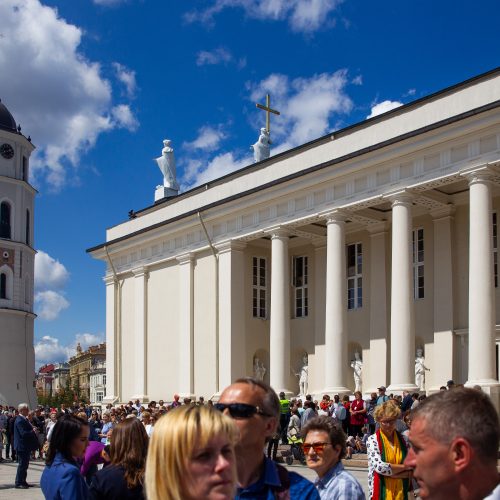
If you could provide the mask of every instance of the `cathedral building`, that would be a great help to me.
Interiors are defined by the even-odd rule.
[[[29,183],[29,159],[34,147],[30,139],[25,137],[6,106],[0,100],[0,337],[1,341],[0,356],[0,404],[16,405],[23,402],[31,406],[36,405],[34,348],[33,341],[35,315],[33,311],[34,295],[34,265],[35,253],[33,240],[34,202],[36,191]]]
[[[93,257],[106,263],[106,285],[107,401],[169,399],[173,393],[212,397],[238,377],[257,374],[279,391],[297,395],[300,383],[313,395],[350,393],[358,383],[365,395],[383,385],[396,394],[404,390],[434,392],[452,378],[456,384],[479,385],[498,402],[498,348],[500,333],[496,320],[500,304],[498,284],[498,212],[500,208],[500,69],[496,69],[375,117],[334,132],[173,197],[159,198],[154,204],[134,213],[131,219],[107,230],[105,242],[88,250]]]

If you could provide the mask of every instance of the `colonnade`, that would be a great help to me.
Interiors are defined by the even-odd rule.
[[[469,371],[467,385],[497,386],[495,355],[495,318],[492,231],[492,213],[491,174],[486,167],[462,174],[469,180],[470,194],[469,304]],[[415,332],[412,239],[412,194],[405,190],[386,196],[392,206],[392,238],[390,317],[390,380],[389,391],[396,392],[417,390],[414,372],[415,348]],[[348,341],[346,279],[345,227],[348,216],[338,209],[323,215],[327,226],[324,382],[322,393],[329,394],[350,392],[346,378],[349,363],[347,349]],[[270,370],[270,381],[275,390],[290,393],[287,383],[290,371],[290,349],[288,267],[288,236],[282,228],[272,233],[271,279]],[[377,258],[384,258],[383,230],[372,233],[372,242],[376,243]],[[436,228],[450,229],[450,218],[437,217]],[[445,250],[451,250],[451,231],[445,233]],[[374,273],[373,278],[379,280],[382,287],[381,293],[385,294],[385,283],[379,273]],[[445,315],[436,310],[435,317],[442,322]],[[453,317],[447,322],[452,336]],[[448,273],[452,272],[451,262],[445,262]],[[445,279],[451,279],[441,273],[437,274]],[[443,287],[452,293],[453,287]],[[440,303],[435,301],[435,308],[439,309]],[[445,346],[452,349],[453,341]],[[451,251],[447,255],[451,259]]]

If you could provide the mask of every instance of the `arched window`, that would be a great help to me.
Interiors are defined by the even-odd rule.
[[[0,276],[0,299],[7,299],[7,276],[5,273],[1,273]]]
[[[27,245],[30,245],[30,214],[29,210],[26,210],[26,231],[25,240]]]
[[[11,239],[11,208],[10,204],[6,202],[2,202],[0,206],[0,238],[6,238]]]

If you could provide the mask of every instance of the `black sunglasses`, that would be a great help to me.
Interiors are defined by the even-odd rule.
[[[227,409],[228,409],[231,417],[237,419],[244,419],[249,418],[256,414],[268,417],[271,417],[271,415],[265,412],[257,406],[241,403],[230,403],[232,404],[214,403],[214,408],[222,412]]]

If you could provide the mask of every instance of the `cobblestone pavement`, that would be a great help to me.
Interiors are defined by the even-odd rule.
[[[6,462],[0,463],[0,500],[41,500],[44,498],[41,490],[39,484],[44,465],[42,461],[30,461],[27,480],[33,487],[27,490],[15,489],[14,487],[17,463],[13,462]],[[367,497],[368,492],[367,469],[360,469],[348,468],[349,471],[356,477],[363,487]],[[316,475],[306,467],[298,465],[293,465],[288,467],[289,470],[296,472],[311,480],[315,479]]]

